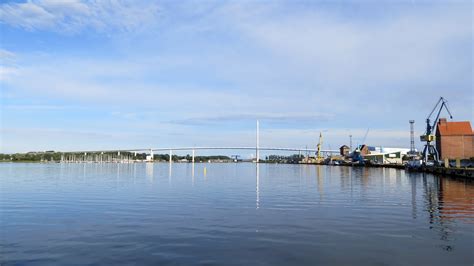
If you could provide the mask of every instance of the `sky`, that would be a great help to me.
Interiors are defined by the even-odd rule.
[[[321,131],[324,137],[323,149],[335,149],[349,142],[349,135],[353,136],[353,144],[362,144],[367,131],[365,143],[376,146],[409,148],[409,120],[415,119],[416,136],[424,133],[426,117],[441,95],[448,100],[455,121],[473,121],[473,41],[473,1],[362,0],[332,1],[140,1],[102,0],[98,1],[56,0],[3,1],[0,5],[0,153],[52,150],[62,151],[174,147],[181,146],[255,146],[255,120],[260,120],[260,146],[315,148]],[[416,137],[417,149],[423,147]]]

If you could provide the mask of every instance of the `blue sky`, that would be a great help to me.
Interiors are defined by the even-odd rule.
[[[320,130],[325,136],[325,148],[334,148],[348,143],[350,134],[354,135],[354,143],[361,141],[366,130],[370,128],[366,143],[374,145],[409,147],[409,119],[416,119],[417,136],[424,131],[424,119],[440,96],[447,98],[455,120],[473,120],[473,1],[124,1],[39,1],[3,1],[0,5],[1,46],[0,53],[1,152],[20,152],[34,150],[70,150],[186,146],[254,145],[255,119],[261,119],[261,146],[296,147],[315,146]]]

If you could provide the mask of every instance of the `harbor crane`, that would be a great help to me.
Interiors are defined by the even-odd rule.
[[[367,128],[367,130],[362,140],[362,141],[361,145],[366,144],[365,142],[367,138],[370,128]]]
[[[319,141],[317,145],[316,160],[319,164],[320,163],[324,160],[324,158],[321,153],[323,140],[322,134],[320,131]]]
[[[447,111],[451,119],[453,118],[451,113],[447,105],[447,100],[441,96],[436,104],[433,109],[429,114],[426,120],[426,130],[424,134],[419,137],[422,142],[426,142],[422,155],[423,156],[422,160],[425,165],[429,162],[431,157],[435,164],[439,164],[439,154],[436,148],[432,143],[437,139],[433,133],[433,132],[443,108]],[[432,124],[430,119],[437,109],[438,109],[436,116]]]
[[[362,145],[366,145],[366,141],[370,128],[367,128],[367,129],[362,140],[362,144],[357,144],[356,148],[355,149],[351,154],[352,160],[355,162],[359,162],[361,165],[364,161],[362,154],[361,156],[361,151]],[[351,144],[352,147],[352,135],[350,135],[351,139],[350,138]]]

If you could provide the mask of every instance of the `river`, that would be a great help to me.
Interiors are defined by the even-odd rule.
[[[234,163],[212,164],[163,163],[105,164],[78,164],[0,163],[0,265],[83,265],[87,264],[118,265],[374,265],[474,265],[474,182],[419,173],[408,173],[403,170],[378,168],[355,168],[335,166]]]

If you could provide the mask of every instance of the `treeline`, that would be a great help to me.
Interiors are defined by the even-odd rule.
[[[229,161],[233,159],[229,157],[221,155],[213,155],[211,156],[195,156],[195,162],[200,162],[215,161],[220,160],[225,161]],[[186,160],[190,162],[192,161],[192,156],[188,154],[188,155],[183,156],[177,155],[172,155],[172,161],[177,161]],[[169,161],[169,154],[154,154],[154,161]],[[145,153],[145,157],[146,159],[146,155]]]
[[[20,161],[24,162],[49,161],[60,161],[61,157],[61,153],[51,152],[49,153],[25,153],[5,154],[1,154],[0,152],[0,161]]]
[[[298,163],[305,157],[302,155],[295,154],[293,155],[288,156],[276,155],[272,155],[266,156],[264,162],[271,163]]]
[[[220,160],[225,161],[229,161],[233,159],[229,157],[221,155],[213,155],[211,156],[195,156],[195,162],[199,162],[216,161]],[[172,160],[175,161],[183,160],[185,159],[189,161],[192,161],[192,156],[188,154],[189,155],[184,156],[172,155]],[[169,159],[169,154],[161,154],[157,155],[154,155],[156,161],[157,160],[164,161],[168,161]]]

